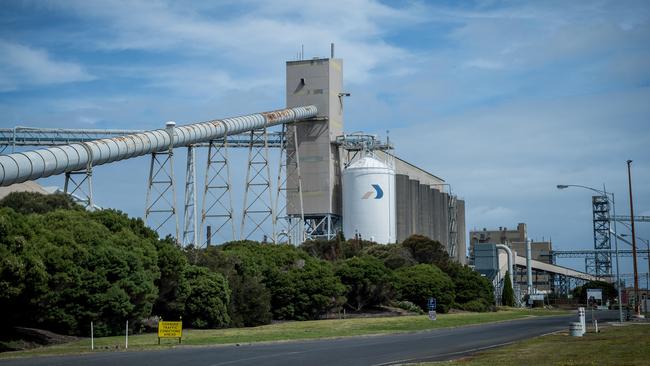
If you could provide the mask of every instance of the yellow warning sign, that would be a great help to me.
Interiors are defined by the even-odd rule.
[[[182,338],[182,321],[158,321],[158,338]]]

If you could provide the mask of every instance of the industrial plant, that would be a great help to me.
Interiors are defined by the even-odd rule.
[[[343,85],[343,60],[334,57],[334,44],[329,57],[286,62],[286,109],[185,125],[168,122],[164,129],[148,131],[85,130],[13,128],[0,131],[0,141],[4,147],[45,146],[49,148],[0,156],[0,185],[4,186],[60,174],[65,176],[64,191],[73,195],[87,207],[94,208],[92,171],[95,166],[147,155],[151,158],[144,218],[153,229],[160,230],[171,225],[180,243],[201,247],[218,243],[217,238],[248,239],[296,244],[311,239],[331,239],[341,232],[346,238],[358,238],[383,244],[399,242],[413,234],[421,234],[439,241],[458,262],[465,263],[466,250],[464,201],[452,194],[451,186],[442,179],[395,155],[391,143],[369,134],[346,134],[344,127],[344,107],[348,96]],[[228,149],[249,149],[242,213],[234,214]],[[174,172],[173,150],[187,148],[184,203],[182,210],[176,199],[178,173]],[[208,148],[203,189],[197,190],[196,151],[200,148]],[[271,178],[269,149],[280,149],[278,176]],[[281,125],[281,131],[270,131],[274,125]]]

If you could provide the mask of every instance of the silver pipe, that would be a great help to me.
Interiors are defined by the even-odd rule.
[[[152,130],[140,133],[111,138],[90,141],[0,156],[0,186],[8,186],[12,184],[84,169],[90,164],[95,166],[140,156],[168,149],[171,144],[174,148],[207,142],[224,136],[227,130],[229,135],[296,121],[317,116],[316,106],[303,106],[269,112],[265,112],[220,120],[214,120],[175,127],[173,140],[165,129]]]
[[[528,238],[526,242],[526,256],[527,276],[527,280],[528,294],[531,295],[533,291],[532,272],[531,261],[532,257],[531,253],[532,239]]]
[[[497,251],[499,249],[505,250],[508,256],[508,270],[510,273],[510,278],[511,284],[514,290],[514,268],[515,264],[514,260],[515,260],[512,250],[506,245],[500,244],[496,244]]]

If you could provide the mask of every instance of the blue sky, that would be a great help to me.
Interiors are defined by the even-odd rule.
[[[9,128],[17,125],[76,128],[160,128],[168,119],[183,123],[284,107],[284,61],[294,59],[303,44],[306,57],[328,56],[330,42],[336,43],[337,56],[344,59],[346,90],[353,94],[346,103],[345,129],[385,135],[388,129],[399,156],[446,179],[457,193],[467,200],[467,228],[513,226],[526,221],[532,238],[552,237],[556,249],[592,248],[590,193],[579,190],[557,191],[556,183],[605,186],[616,193],[619,213],[629,213],[625,161],[632,158],[636,213],[650,215],[650,22],[650,6],[647,1],[506,1],[430,2],[324,1],[318,2],[284,0],[269,2],[245,1],[198,2],[131,1],[7,1],[0,9],[0,126]],[[143,212],[147,158],[95,169],[96,195],[99,204],[119,208],[135,216]],[[638,225],[640,237],[650,238],[648,223]],[[42,184],[62,185],[62,178],[50,178]],[[244,168],[238,168],[237,179],[243,180]],[[181,162],[177,163],[177,174],[184,174]]]

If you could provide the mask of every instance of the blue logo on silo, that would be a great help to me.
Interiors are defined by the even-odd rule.
[[[362,197],[362,199],[367,199],[374,193],[376,193],[376,195],[374,199],[380,199],[382,198],[384,194],[382,189],[381,188],[378,184],[374,184],[370,185],[374,188],[374,191],[369,191],[365,193]]]

